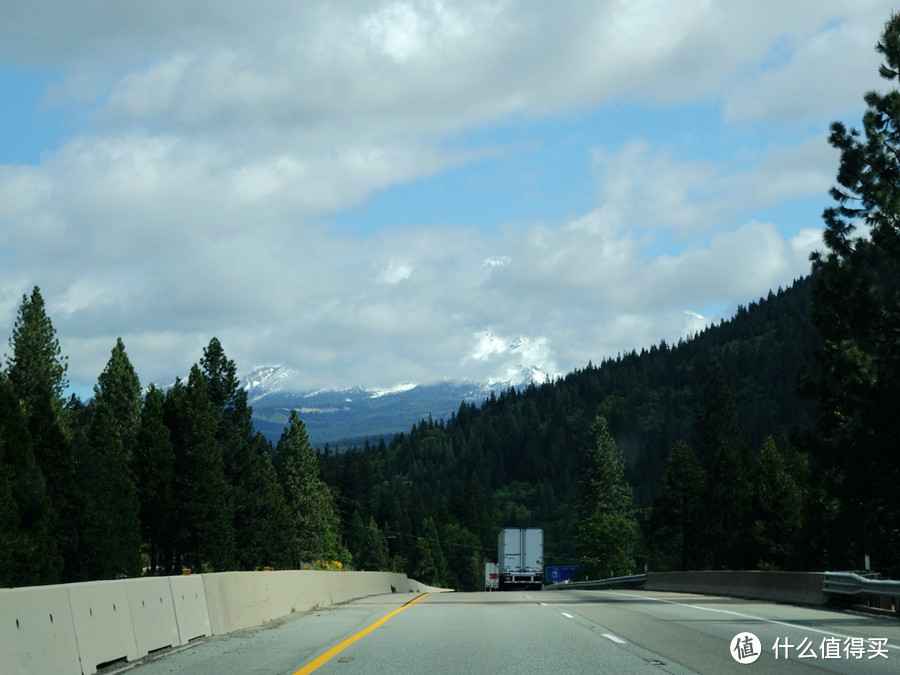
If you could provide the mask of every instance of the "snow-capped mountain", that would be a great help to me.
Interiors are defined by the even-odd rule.
[[[257,368],[242,376],[241,382],[248,395],[248,401],[253,408],[254,425],[273,442],[277,442],[289,419],[291,411],[295,410],[306,426],[311,442],[316,445],[366,438],[390,438],[397,433],[406,431],[423,419],[447,419],[458,410],[461,402],[480,405],[491,393],[545,382],[549,377],[538,368],[525,368],[508,374],[507,379],[488,383],[462,383],[447,381],[426,385],[403,383],[390,388],[368,389],[357,387],[330,390],[304,391],[297,370],[278,365]]]
[[[250,404],[268,394],[291,389],[299,378],[299,372],[291,368],[280,365],[268,365],[258,367],[240,376],[241,386],[247,393]]]
[[[549,379],[547,374],[535,367],[526,367],[511,371],[489,383],[456,382],[448,381],[431,384],[402,383],[391,387],[368,389],[360,387],[312,391],[304,390],[302,374],[296,369],[279,364],[261,366],[239,375],[240,386],[247,392],[248,403],[252,406],[254,426],[275,444],[287,424],[293,409],[305,423],[311,442],[316,446],[354,442],[362,443],[364,438],[389,440],[397,433],[406,431],[423,419],[448,420],[463,403],[479,405],[491,395],[512,388],[522,389],[530,384],[540,385]],[[159,388],[166,389],[173,385],[173,381],[154,383]]]

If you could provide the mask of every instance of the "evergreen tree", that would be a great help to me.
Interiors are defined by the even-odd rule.
[[[91,423],[86,433],[79,433],[76,443],[78,454],[76,477],[84,497],[84,506],[80,516],[82,537],[73,574],[78,580],[111,579],[138,575],[141,570],[141,545],[138,496],[119,432],[119,424],[112,406],[101,398],[91,403]]]
[[[785,569],[796,556],[804,509],[804,494],[784,456],[770,436],[764,443],[759,455],[753,482],[753,518],[752,530],[758,556],[758,567],[766,569]]]
[[[141,389],[139,379],[127,355],[122,339],[118,338],[107,363],[94,388],[94,401],[102,401],[111,408],[123,450],[129,462],[134,451],[136,439],[141,422]]]
[[[216,437],[217,424],[207,392],[205,379],[197,365],[192,367],[186,386],[178,381],[166,395],[166,419],[175,452],[175,496],[177,507],[177,528],[174,540],[176,552],[175,564],[187,564],[193,569],[211,569],[215,571],[233,569],[235,540],[232,524],[233,516],[227,497],[229,489],[224,470],[222,452]]]
[[[635,566],[634,555],[638,537],[637,527],[632,517],[633,507],[631,486],[624,480],[624,461],[615,441],[610,434],[606,420],[603,416],[597,416],[591,426],[592,442],[585,452],[580,486],[581,490],[577,509],[578,519],[576,530],[576,550],[581,561],[581,572],[590,578],[604,577],[609,574],[618,575],[631,573]]]
[[[30,297],[23,297],[9,342],[12,352],[7,363],[8,378],[24,410],[35,459],[45,481],[46,490],[55,514],[55,534],[57,550],[64,563],[61,580],[66,581],[72,579],[71,566],[75,560],[79,543],[77,517],[82,510],[81,497],[76,485],[74,460],[70,436],[64,422],[62,394],[66,386],[67,358],[62,356],[55,329],[46,313],[43,298],[35,286]]]
[[[716,358],[708,366],[694,431],[694,445],[707,473],[705,502],[706,510],[703,519],[703,539],[706,550],[706,557],[712,569],[752,569],[757,560],[750,535],[749,511],[751,476],[750,460],[737,417],[737,411],[721,364]]]
[[[65,377],[68,365],[67,358],[61,355],[61,350],[55,329],[46,313],[44,302],[39,289],[36,285],[30,297],[23,295],[22,300],[9,343],[12,350],[12,356],[8,358],[8,376],[29,417],[33,417],[38,407],[48,398],[57,412],[61,411],[63,402],[62,396],[67,384]]]
[[[816,426],[819,436],[815,455],[825,490],[840,497],[840,512],[829,525],[841,547],[831,546],[833,566],[861,567],[865,552],[870,554],[875,565],[891,574],[900,571],[900,494],[897,489],[900,472],[896,423],[900,393],[900,154],[900,92],[895,87],[883,94],[872,90],[863,97],[867,106],[862,122],[864,136],[838,122],[832,123],[829,141],[841,153],[836,185],[830,192],[836,204],[824,211],[826,254],[816,253],[812,257],[816,283],[814,294],[814,319],[823,335]],[[890,83],[900,78],[900,14],[892,14],[875,49],[885,58],[879,74]]]
[[[252,569],[267,565],[289,565],[290,519],[283,491],[272,464],[270,444],[253,428],[251,407],[247,403],[247,392],[240,386],[235,363],[227,357],[219,340],[213,336],[205,350],[200,365],[205,379],[213,414],[217,421],[216,437],[221,448],[226,479],[229,485],[228,502],[233,515],[237,566],[243,569]]]
[[[214,336],[203,350],[203,356],[200,361],[200,366],[206,380],[208,393],[211,404],[217,409],[241,416],[247,408],[246,390],[241,389],[235,362],[227,357],[219,340]]]
[[[633,514],[632,490],[630,485],[624,481],[624,460],[613,437],[609,431],[606,419],[602,416],[597,416],[591,426],[592,442],[586,450],[583,461],[583,470],[580,485],[580,496],[578,506],[578,518],[585,518],[595,513],[605,513],[628,516]]]
[[[484,557],[478,536],[456,523],[450,522],[441,529],[441,540],[448,571],[446,583],[450,588],[461,591],[473,592],[483,590],[484,584]]]
[[[339,520],[336,515],[332,497],[328,488],[319,478],[318,460],[310,444],[304,424],[297,415],[296,411],[292,411],[289,421],[275,449],[276,466],[291,518],[292,562],[295,567],[333,556],[347,556],[339,544],[338,532]]]
[[[361,570],[376,571],[386,571],[391,569],[388,543],[383,531],[378,526],[373,517],[370,517],[368,525],[364,532],[362,545],[355,559],[356,567]]]
[[[141,424],[132,461],[138,496],[142,538],[147,547],[151,574],[173,572],[175,525],[177,517],[175,498],[175,454],[169,430],[164,417],[165,396],[161,390],[151,385],[144,399],[141,415]]]
[[[427,516],[423,522],[421,531],[416,543],[416,567],[412,575],[416,579],[428,585],[440,587],[446,585],[447,571],[447,563],[442,550],[437,527],[433,518]]]
[[[232,486],[232,490],[235,518],[235,531],[238,565],[243,569],[257,569],[263,566],[273,566],[277,568],[290,568],[292,540],[291,515],[272,460],[270,443],[260,434],[255,434],[248,439],[247,456],[242,473]],[[343,560],[345,556],[331,555],[329,559]]]
[[[57,583],[62,561],[57,554],[53,528],[55,515],[45,490],[44,480],[35,460],[24,414],[19,401],[8,378],[0,371],[0,587]]]
[[[83,412],[73,414],[74,449],[77,457],[76,476],[82,497],[81,508],[78,512],[80,543],[72,576],[78,579],[108,579],[139,574],[141,570],[140,508],[131,462],[140,422],[141,392],[138,378],[119,338],[94,390],[94,399]]]
[[[360,557],[363,555],[363,549],[366,544],[366,526],[361,517],[359,508],[354,508],[346,530],[346,540],[347,546],[353,556],[353,565],[359,569],[365,569]]]
[[[468,484],[463,488],[463,482],[459,481],[456,495],[458,519],[461,525],[478,536],[479,544],[483,546],[489,546],[493,544],[494,535],[487,498],[483,485],[477,474],[473,471],[469,477]]]
[[[705,549],[702,539],[703,521],[705,514],[706,474],[697,456],[690,447],[683,443],[678,443],[668,458],[666,471],[645,523],[646,537],[654,571],[682,570],[701,570],[706,568]]]

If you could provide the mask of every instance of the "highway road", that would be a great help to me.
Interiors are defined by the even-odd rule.
[[[205,639],[169,654],[156,655],[114,671],[136,675],[189,674],[194,675],[263,674],[450,673],[676,673],[900,673],[900,622],[896,618],[727,598],[634,590],[630,591],[556,591],[375,596],[336,607],[301,612],[260,627]]]

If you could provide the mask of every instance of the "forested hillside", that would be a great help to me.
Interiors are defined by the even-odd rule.
[[[144,395],[121,340],[116,342],[90,402],[64,398],[66,364],[38,288],[22,300],[6,368],[0,375],[0,504],[2,508],[0,579],[7,586],[179,571],[183,567],[212,570],[347,564],[363,569],[401,568],[421,580],[472,589],[482,584],[483,561],[493,559],[497,531],[504,526],[540,526],[545,529],[547,564],[576,562],[575,529],[582,455],[593,443],[591,424],[601,414],[622,453],[637,517],[657,493],[669,453],[678,441],[691,441],[703,419],[704,385],[713,371],[724,376],[722,402],[731,394],[747,446],[758,450],[764,437],[808,426],[811,406],[796,394],[796,373],[811,364],[817,338],[809,317],[810,279],[804,279],[740,310],[734,318],[672,346],[661,344],[586,367],[556,381],[491,397],[480,406],[464,402],[448,420],[424,420],[399,437],[338,454],[324,447],[317,460],[301,420],[294,415],[274,446],[252,428],[245,392],[239,387],[235,367],[214,337],[187,379],[164,392],[153,387]]]
[[[544,527],[546,564],[577,563],[574,533],[583,452],[592,445],[591,423],[602,414],[625,460],[627,479],[634,489],[638,511],[650,505],[658,491],[668,455],[678,442],[688,443],[717,431],[716,425],[733,424],[750,456],[758,453],[766,437],[783,438],[810,425],[812,404],[798,395],[797,376],[812,368],[818,336],[810,318],[810,279],[805,278],[739,310],[735,316],[671,347],[663,343],[585,367],[551,383],[518,391],[511,389],[477,407],[466,403],[448,420],[427,420],[391,441],[335,455],[326,448],[320,455],[325,481],[337,489],[351,551],[357,549],[364,528],[377,526],[396,538],[396,554],[411,573],[424,573],[423,537],[438,530],[451,576],[461,585],[479,573],[473,560],[481,553],[490,560],[500,527],[535,526]],[[733,416],[727,419],[729,398],[733,401]]]

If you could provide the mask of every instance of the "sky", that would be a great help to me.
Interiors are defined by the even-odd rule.
[[[9,341],[22,296],[38,285],[68,363],[72,390],[89,393],[120,336],[143,385],[187,374],[213,336],[241,371],[277,363],[294,369],[296,390],[454,381],[504,381],[526,366],[554,376],[666,340],[671,345],[810,272],[809,252],[821,248],[822,217],[839,158],[826,140],[832,120],[860,127],[865,91],[890,86],[879,78],[875,46],[892,6],[868,0],[582,0],[236,1],[138,2],[33,0],[0,4],[0,338]]]

